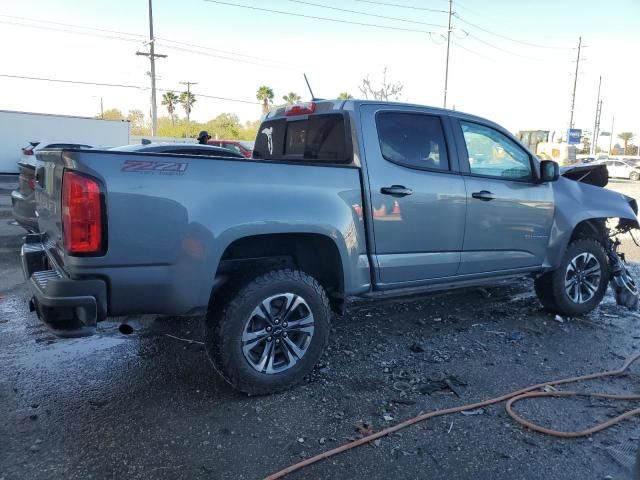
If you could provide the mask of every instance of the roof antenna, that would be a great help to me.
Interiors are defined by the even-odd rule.
[[[304,78],[310,93],[312,98],[310,99],[313,101],[317,100],[312,90],[309,82],[307,78],[306,73],[303,73]]]

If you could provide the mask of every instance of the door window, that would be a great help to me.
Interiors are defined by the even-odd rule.
[[[449,170],[449,164],[442,126],[439,117],[412,113],[388,112],[382,112],[377,115],[376,122],[380,148],[382,154],[386,160],[410,167],[422,169]]]
[[[486,126],[470,122],[460,121],[468,153],[469,168],[472,174],[515,180],[532,180],[532,173],[530,155],[512,140],[497,130]]]

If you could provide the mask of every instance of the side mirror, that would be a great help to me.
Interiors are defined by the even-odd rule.
[[[559,165],[555,161],[549,160],[542,160],[540,163],[540,179],[541,183],[544,183],[556,181],[559,179]]]

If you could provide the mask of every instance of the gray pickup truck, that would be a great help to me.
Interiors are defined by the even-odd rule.
[[[259,129],[252,159],[207,159],[197,156],[86,150],[67,150],[41,153],[36,188],[40,233],[27,236],[22,251],[23,264],[33,297],[29,306],[55,331],[64,335],[90,334],[98,322],[108,317],[135,314],[206,315],[206,350],[216,370],[235,388],[254,395],[279,391],[302,379],[319,359],[326,344],[333,312],[342,312],[346,302],[357,297],[384,298],[493,283],[510,277],[531,276],[542,305],[565,316],[584,314],[599,304],[611,280],[621,302],[637,303],[637,291],[617,252],[616,234],[638,228],[636,201],[600,187],[607,183],[606,167],[571,170],[561,177],[556,163],[539,160],[506,130],[487,120],[458,112],[413,105],[351,100],[310,102],[269,112]]]

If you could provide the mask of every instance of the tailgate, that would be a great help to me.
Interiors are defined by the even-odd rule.
[[[44,242],[47,249],[57,260],[62,261],[63,255],[62,223],[61,210],[62,184],[62,177],[64,170],[64,164],[62,159],[63,151],[59,150],[51,151],[41,151],[36,154],[39,162],[36,171],[35,193],[36,199],[36,214],[40,231],[43,235]]]

